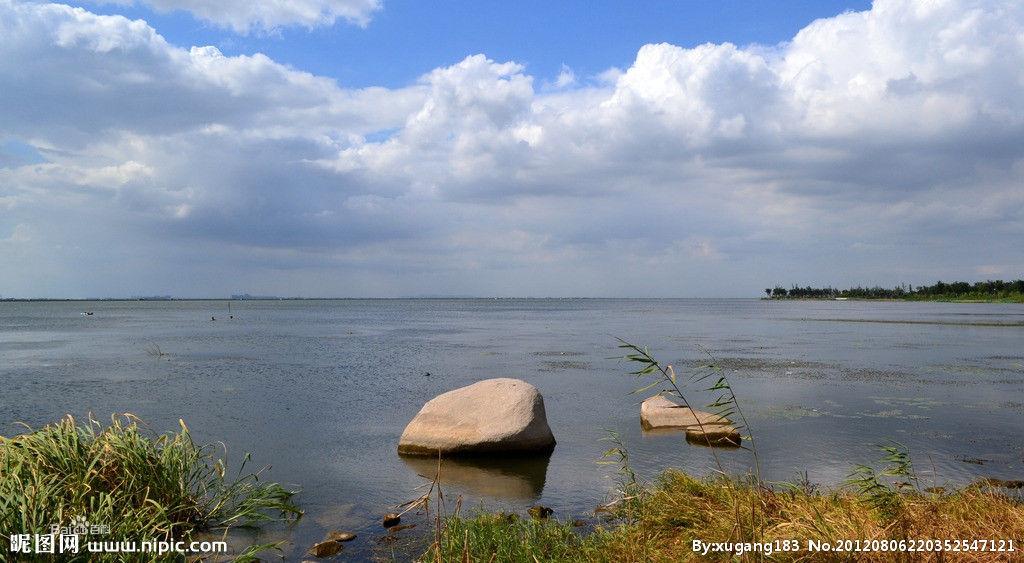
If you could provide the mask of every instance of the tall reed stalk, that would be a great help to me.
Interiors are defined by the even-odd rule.
[[[622,359],[637,364],[638,368],[628,374],[640,379],[645,378],[654,379],[651,383],[636,389],[631,393],[639,394],[667,384],[670,388],[659,390],[659,393],[675,397],[681,401],[683,407],[689,410],[696,420],[702,435],[705,435],[704,424],[683,392],[686,380],[681,381],[672,365],[664,365],[654,358],[649,349],[626,341],[620,338],[619,348],[629,351]],[[739,416],[740,424],[735,425],[738,430],[745,431],[744,440],[750,443],[750,447],[740,446],[751,452],[755,480],[758,485],[762,485],[760,461],[751,429],[731,384],[720,368],[714,364],[712,355],[702,348],[712,361],[706,367],[712,371],[705,373],[696,373],[688,379],[695,383],[707,382],[713,375],[719,375],[710,386],[702,390],[718,394],[714,401],[706,406],[717,416],[728,419]],[[710,447],[717,467],[722,474],[727,474],[715,447]],[[709,440],[707,445],[712,446]]]

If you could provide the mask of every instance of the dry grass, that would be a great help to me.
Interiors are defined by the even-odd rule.
[[[624,509],[630,513],[621,515],[633,522],[612,528],[608,534],[600,537],[602,558],[617,561],[678,561],[698,558],[692,551],[692,540],[724,542],[766,542],[797,539],[805,549],[808,540],[835,542],[842,540],[973,539],[1014,539],[1019,550],[1024,534],[1024,504],[996,492],[973,486],[950,494],[902,493],[895,496],[892,505],[882,509],[855,492],[844,490],[820,493],[810,489],[790,488],[781,492],[723,478],[701,481],[676,470],[664,474],[644,499]],[[800,552],[773,554],[773,561],[821,560],[822,554],[810,554],[803,548]],[[859,561],[891,561],[898,558],[892,553],[862,553],[850,558]],[[995,553],[962,553],[952,558],[964,561],[991,561],[999,558]],[[905,561],[938,561],[940,556],[934,553],[902,554]]]
[[[849,489],[818,493],[813,487],[785,487],[774,490],[727,478],[699,479],[671,469],[633,498],[618,505],[613,517],[587,534],[577,533],[569,524],[556,521],[542,522],[504,515],[483,514],[470,518],[448,520],[439,547],[424,557],[431,561],[598,561],[621,562],[733,560],[732,553],[696,554],[691,546],[694,539],[710,542],[762,542],[800,540],[800,551],[772,553],[771,561],[1009,561],[1021,559],[1024,539],[1024,504],[992,490],[974,486],[946,494],[899,492],[884,507]],[[909,553],[864,552],[852,554],[810,553],[806,541],[831,542],[857,540],[962,539],[1014,540],[1017,552]],[[766,559],[759,553],[749,553],[737,559],[752,561]]]

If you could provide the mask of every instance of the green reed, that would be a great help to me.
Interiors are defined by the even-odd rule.
[[[59,422],[12,437],[0,438],[0,561],[12,559],[8,539],[11,534],[50,534],[52,525],[68,526],[75,518],[106,526],[107,536],[98,539],[139,541],[186,540],[203,531],[224,534],[234,527],[250,527],[272,521],[292,521],[303,514],[292,500],[295,492],[260,477],[266,468],[246,473],[250,457],[246,455],[237,472],[229,475],[225,461],[212,446],[197,446],[183,421],[178,432],[157,434],[142,429],[138,419],[130,414],[113,416],[108,426],[90,418],[81,424],[69,415]],[[271,548],[275,546],[263,545],[255,548]],[[243,553],[248,559],[252,550]]]

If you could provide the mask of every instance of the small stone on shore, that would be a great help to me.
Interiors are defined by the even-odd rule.
[[[553,509],[540,505],[536,505],[528,509],[528,513],[533,517],[537,519],[545,519],[553,513]]]

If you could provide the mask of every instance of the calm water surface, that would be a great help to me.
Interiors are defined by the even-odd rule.
[[[398,435],[423,403],[437,394],[485,378],[504,376],[526,379],[541,390],[558,444],[549,460],[499,461],[446,465],[449,495],[463,494],[465,506],[522,510],[539,501],[563,517],[586,516],[613,488],[613,469],[598,464],[608,429],[620,432],[640,473],[648,477],[669,466],[705,473],[714,465],[709,449],[687,445],[678,433],[646,434],[639,429],[637,383],[624,375],[629,367],[616,359],[615,336],[650,346],[656,357],[686,372],[710,352],[733,382],[752,427],[768,480],[793,480],[800,474],[825,485],[841,483],[853,465],[878,459],[876,445],[892,440],[906,444],[926,483],[964,483],[980,477],[1024,478],[1024,305],[873,302],[722,300],[438,300],[233,301],[233,320],[227,320],[227,302],[0,302],[0,435],[19,433],[18,421],[41,426],[66,414],[134,412],[158,431],[174,430],[183,417],[200,442],[224,442],[232,458],[250,450],[258,463],[270,463],[272,479],[301,486],[299,501],[308,514],[291,530],[270,530],[261,539],[286,539],[286,556],[295,558],[329,529],[350,529],[361,535],[345,552],[350,557],[387,556],[419,549],[415,532],[395,542],[381,541],[380,515],[417,496],[433,463],[404,460],[395,453]],[[722,460],[738,473],[749,469],[749,453],[724,450]],[[167,355],[158,359],[145,351],[154,343]],[[694,387],[693,396],[701,404],[711,399]]]

